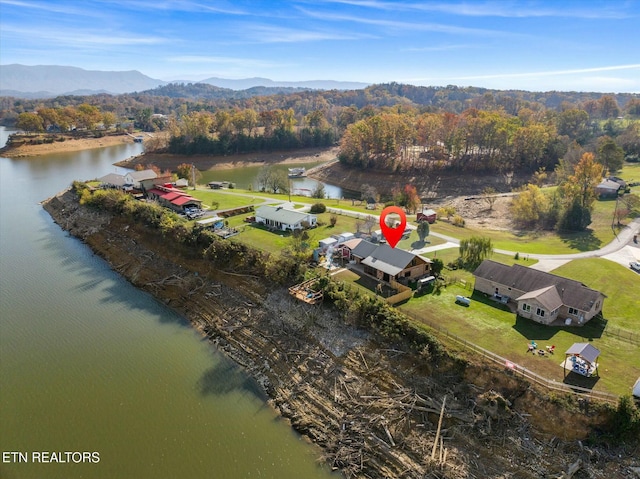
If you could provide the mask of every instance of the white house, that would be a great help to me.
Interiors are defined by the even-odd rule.
[[[126,185],[131,185],[135,188],[140,188],[142,181],[147,180],[154,179],[158,176],[151,168],[146,170],[126,172],[124,179]]]
[[[256,209],[255,216],[257,223],[261,223],[271,228],[283,231],[304,229],[306,227],[315,227],[317,223],[317,217],[311,214],[286,208],[281,206],[262,206]]]

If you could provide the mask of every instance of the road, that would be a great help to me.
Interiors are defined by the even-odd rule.
[[[640,261],[640,238],[637,243],[632,242],[635,235],[640,236],[640,217],[634,219],[630,224],[620,231],[614,240],[600,249],[576,253],[556,254],[549,254],[525,253],[529,259],[537,259],[538,263],[530,266],[535,269],[548,272],[574,259],[601,257],[618,263],[626,267],[633,261]],[[459,246],[459,239],[432,231],[429,235],[444,239],[447,243],[411,251],[415,253],[422,254]],[[379,219],[378,215],[347,210],[339,208],[327,207],[327,212],[364,219],[370,215]],[[238,193],[227,191],[215,190],[221,193],[249,197],[254,200],[262,200],[262,204],[273,204],[280,201],[272,198],[262,196],[258,194],[249,196],[245,193]],[[494,252],[511,256],[515,256],[516,252],[502,249],[494,249]],[[303,211],[311,206],[307,203],[291,202],[304,207],[298,211]],[[289,201],[280,200],[281,204]]]

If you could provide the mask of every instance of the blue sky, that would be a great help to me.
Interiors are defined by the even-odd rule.
[[[599,91],[604,92],[640,92],[640,0],[632,1],[508,1],[465,1],[461,2],[366,0],[233,1],[97,0],[70,1],[0,0],[0,63],[34,65],[68,65],[93,70],[137,70],[149,76],[165,80],[198,80],[213,76],[225,78],[264,77],[279,81],[332,80],[380,83],[393,81],[418,85],[461,85],[502,89]]]

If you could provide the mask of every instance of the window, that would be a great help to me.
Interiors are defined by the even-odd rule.
[[[536,315],[542,317],[546,316],[545,315],[545,310],[540,308],[537,308],[536,311]]]
[[[600,307],[600,302],[599,300],[596,304],[596,309],[597,311]]]
[[[530,312],[531,308],[532,307],[528,304],[524,303],[522,305],[522,310],[528,312]]]
[[[569,306],[568,313],[571,315],[577,316],[578,314],[578,310],[574,308],[570,307]]]

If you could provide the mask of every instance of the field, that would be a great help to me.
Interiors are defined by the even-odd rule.
[[[580,276],[589,276],[588,272],[601,268],[632,287],[626,288],[615,287],[620,283],[609,282],[609,287],[591,274],[587,286],[600,287],[607,293],[604,309],[605,321],[594,319],[581,328],[554,328],[543,326],[522,318],[516,318],[515,314],[481,295],[473,294],[470,281],[464,286],[460,283],[448,287],[440,294],[431,294],[413,298],[399,308],[415,319],[433,327],[442,328],[550,379],[562,382],[564,378],[560,364],[564,357],[563,353],[575,342],[589,342],[601,351],[599,380],[590,384],[594,389],[617,394],[629,394],[631,386],[640,375],[640,332],[640,317],[637,313],[640,308],[637,298],[640,293],[638,275],[617,264],[601,259],[586,259],[569,263],[565,271],[558,270],[558,274],[580,280]],[[556,355],[541,357],[527,352],[527,346],[533,340],[544,349],[548,345],[556,345]],[[455,303],[455,295],[471,296],[472,302],[468,308]]]

